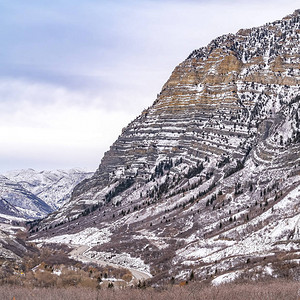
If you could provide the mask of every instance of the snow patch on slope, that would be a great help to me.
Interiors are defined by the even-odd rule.
[[[108,228],[104,228],[100,230],[97,228],[91,227],[74,234],[69,234],[59,235],[54,237],[48,238],[43,238],[34,240],[34,242],[41,243],[45,242],[50,243],[66,244],[73,245],[81,245],[94,246],[104,244],[110,241],[111,232],[110,232]]]

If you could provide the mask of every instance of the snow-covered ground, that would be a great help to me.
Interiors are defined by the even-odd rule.
[[[100,245],[109,242],[111,234],[108,228],[104,228],[100,230],[97,228],[89,227],[77,233],[73,234],[69,234],[59,235],[49,238],[44,238],[32,240],[37,243],[54,243],[71,245],[84,245],[91,246]]]

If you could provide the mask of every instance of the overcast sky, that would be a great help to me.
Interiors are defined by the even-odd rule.
[[[14,169],[33,168],[38,170],[80,167],[90,170],[96,170],[104,153],[117,138],[123,128],[145,108],[150,106],[175,67],[195,49],[204,46],[219,35],[236,32],[241,28],[247,28],[261,25],[282,18],[300,7],[298,0],[237,1],[205,0],[195,1],[123,0],[42,0],[0,0],[0,172]]]

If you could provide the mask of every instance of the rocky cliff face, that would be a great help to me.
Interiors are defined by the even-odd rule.
[[[109,233],[108,242],[96,241],[85,255],[102,256],[108,253],[118,256],[125,252],[130,256],[140,258],[157,279],[174,277],[185,279],[192,270],[202,280],[225,275],[231,269],[233,277],[260,273],[265,277],[267,267],[279,274],[281,266],[299,257],[300,219],[299,205],[300,197],[300,106],[300,10],[281,20],[256,28],[241,30],[236,34],[224,35],[214,40],[206,47],[193,51],[186,60],[176,67],[153,104],[125,128],[117,140],[105,154],[98,169],[91,178],[82,182],[74,189],[71,202],[32,229],[40,228],[40,239],[47,239],[50,226],[60,225],[54,235],[61,235],[66,233],[79,234],[82,230],[92,226]],[[49,242],[62,241],[53,237]],[[282,258],[280,267],[277,257]],[[287,251],[290,256],[284,256]]]
[[[152,106],[146,110],[124,130],[119,138],[105,155],[98,169],[91,180],[80,185],[74,190],[74,200],[84,199],[86,193],[98,194],[94,200],[102,200],[105,194],[97,192],[108,185],[126,178],[134,178],[135,182],[146,182],[154,173],[154,167],[171,159],[181,159],[189,165],[193,167],[207,158],[218,160],[228,156],[230,161],[238,160],[243,161],[257,141],[258,134],[264,129],[259,128],[268,119],[272,120],[281,112],[284,105],[288,105],[299,93],[299,31],[299,14],[297,10],[293,15],[261,27],[247,30],[241,30],[235,35],[231,34],[222,36],[214,40],[207,46],[194,51],[184,62],[177,66]],[[280,147],[296,138],[299,123],[295,123],[287,135],[278,136],[276,146]]]

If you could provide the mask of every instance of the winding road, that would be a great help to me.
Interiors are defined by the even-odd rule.
[[[91,248],[92,247],[90,247],[86,245],[74,245],[76,248],[69,253],[71,254],[69,254],[72,258],[86,262],[94,263],[100,266],[110,266],[116,268],[123,268],[128,269],[131,273],[134,279],[133,281],[138,284],[138,281],[143,281],[148,279],[152,277],[150,274],[145,272],[127,267],[126,267],[116,264],[102,260],[98,260],[98,259],[88,257],[84,255],[85,252]]]

